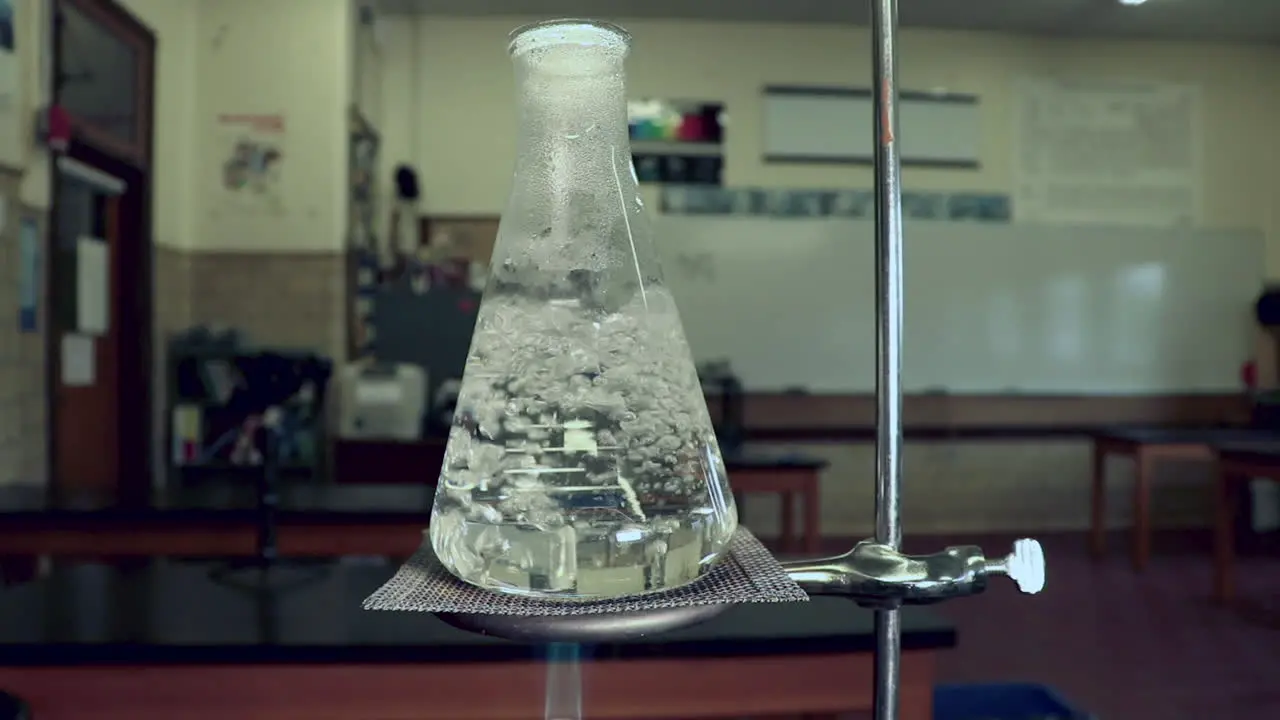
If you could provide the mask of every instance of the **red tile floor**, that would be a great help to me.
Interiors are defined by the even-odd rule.
[[[1211,565],[1208,533],[1177,533],[1157,538],[1150,568],[1135,574],[1128,561],[1126,537],[1112,537],[1108,557],[1096,562],[1087,555],[1083,534],[1042,538],[1048,560],[1048,582],[1042,595],[1022,596],[1007,582],[994,583],[984,595],[952,601],[937,608],[958,624],[959,646],[943,656],[939,673],[941,682],[1031,682],[1049,685],[1101,720],[1280,720],[1280,625],[1274,621],[1280,590],[1280,554],[1269,552],[1239,559],[1241,605],[1255,608],[1250,612],[1216,606],[1209,601]],[[908,550],[929,551],[948,539],[923,539],[907,543]],[[976,538],[990,553],[1007,545],[1012,538]],[[951,543],[973,543],[975,538],[952,538]]]

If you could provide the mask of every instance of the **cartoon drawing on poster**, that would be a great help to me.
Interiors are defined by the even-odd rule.
[[[282,192],[283,165],[286,157],[284,148],[285,122],[282,115],[222,114],[217,117],[218,135],[222,139],[225,155],[220,162],[220,186],[228,208],[237,211],[280,213],[284,211]]]
[[[13,0],[0,0],[0,165],[17,165],[22,161],[21,127],[18,116],[22,106],[20,97],[21,79],[19,74],[16,42],[15,11]]]

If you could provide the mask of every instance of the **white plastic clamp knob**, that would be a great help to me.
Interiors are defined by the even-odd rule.
[[[1015,542],[1013,551],[1005,560],[1008,576],[1015,581],[1021,591],[1028,594],[1036,594],[1043,590],[1046,582],[1046,564],[1043,550],[1039,542],[1033,539],[1020,539]]]

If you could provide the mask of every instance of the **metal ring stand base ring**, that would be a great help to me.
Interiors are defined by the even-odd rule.
[[[446,623],[458,629],[518,642],[565,642],[589,644],[630,640],[689,627],[711,619],[729,608],[730,604],[715,604],[651,609],[634,612],[531,616],[466,613],[435,613]]]

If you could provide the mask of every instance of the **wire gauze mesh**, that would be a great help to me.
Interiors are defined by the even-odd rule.
[[[464,583],[445,570],[436,559],[429,542],[425,542],[391,579],[364,601],[365,610],[532,616],[551,616],[616,613],[678,607],[723,604],[795,602],[808,601],[808,595],[790,578],[768,550],[745,528],[739,527],[726,554],[716,568],[698,581],[672,591],[597,601],[555,602],[495,593]]]

